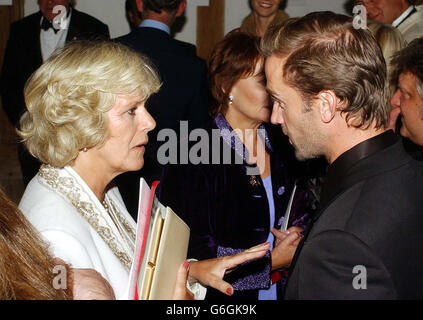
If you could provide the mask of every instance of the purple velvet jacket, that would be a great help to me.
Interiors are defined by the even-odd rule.
[[[232,129],[222,115],[218,116],[209,129],[209,134],[214,129],[220,129],[220,164],[205,164],[170,165],[165,168],[158,192],[160,201],[174,210],[189,226],[191,230],[188,257],[201,260],[233,254],[266,241],[270,231],[270,222],[268,200],[260,175],[252,177],[246,174],[248,167],[253,168],[243,159],[241,164],[235,164],[234,160],[229,164],[222,164],[224,148],[230,148],[232,159],[242,156],[241,147],[228,137]],[[273,126],[266,124],[265,146],[270,155],[273,193],[275,209],[275,228],[280,228],[293,186],[294,180],[289,175],[284,159],[284,151],[278,143],[270,143],[274,139],[280,139],[281,131],[280,127],[267,130]],[[258,290],[268,288],[271,283],[271,257],[269,251],[263,258],[244,264],[226,276],[225,280],[231,283],[236,291],[231,298],[258,300]],[[300,225],[304,227],[307,216],[305,212],[305,193],[300,190],[294,202],[289,225]],[[226,296],[210,288],[205,299],[224,299]],[[278,282],[278,297],[282,297],[283,281]]]

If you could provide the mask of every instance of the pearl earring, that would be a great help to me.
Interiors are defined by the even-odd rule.
[[[229,95],[229,101],[230,99],[229,104],[233,104],[233,98],[235,98],[231,95],[230,97]]]

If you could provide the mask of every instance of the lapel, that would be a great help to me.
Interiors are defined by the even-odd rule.
[[[27,56],[31,56],[33,68],[31,69],[36,70],[42,63],[41,47],[40,40],[40,23],[42,15],[40,11],[35,14],[32,23],[31,21],[32,27],[27,30],[25,35],[23,35],[28,42],[27,46],[33,54]]]
[[[288,178],[281,154],[272,147],[272,142],[276,138],[272,135],[271,128],[266,124],[262,124],[258,133],[263,140],[266,150],[270,156],[271,176],[275,215],[275,222],[273,227],[280,227],[280,219],[285,211],[293,185]],[[243,168],[245,178],[255,194],[259,195],[265,199],[265,207],[262,209],[266,212],[269,212],[267,194],[261,177],[257,165],[252,165],[248,163],[248,151],[233,130],[222,114],[220,114],[213,120],[213,128],[220,129],[220,136],[224,144],[230,147],[234,158],[242,159],[242,164],[239,165]],[[270,224],[269,215],[265,215],[266,225]],[[257,168],[257,174],[249,176],[248,172],[254,172]],[[224,163],[223,157],[221,161]],[[225,154],[222,151],[221,155]]]
[[[274,227],[278,229],[281,227],[282,222],[281,217],[284,216],[286,208],[288,204],[290,196],[294,186],[294,182],[287,169],[285,156],[282,152],[286,152],[286,149],[281,149],[276,143],[277,139],[281,139],[279,135],[274,135],[270,124],[265,124],[265,127],[269,136],[269,140],[273,148],[268,151],[270,155],[270,161],[272,180],[272,187],[275,210],[275,223]],[[291,212],[290,222],[294,216],[292,211]],[[277,130],[281,131],[278,126]]]
[[[78,35],[81,33],[78,26],[78,21],[79,15],[78,11],[73,8],[72,9],[72,14],[69,25],[69,29],[67,34],[66,41],[67,42],[75,40],[78,40]]]
[[[402,24],[413,15],[413,14],[417,12],[416,6],[415,8],[414,6],[413,10],[411,10],[409,14],[395,27],[397,28]]]
[[[403,149],[402,142],[398,140],[392,131],[389,131],[367,140],[354,147],[339,157],[330,167],[322,191],[322,200],[320,204],[320,208],[312,218],[296,251],[291,264],[288,276],[287,284],[291,276],[302,249],[314,225],[319,218],[332,203],[344,192],[357,183],[371,177],[393,169],[408,162],[410,159]],[[355,151],[360,150],[353,155],[354,160],[339,162],[337,167],[334,166],[336,161],[346,159],[340,159],[350,151]]]
[[[120,208],[117,201],[112,192],[108,191],[105,196],[105,201],[107,205],[107,209],[103,206],[92,191],[81,177],[69,166],[62,168],[56,168],[49,165],[42,165],[38,173],[38,178],[41,184],[57,193],[74,207],[79,214],[83,217],[100,236],[126,269],[129,271],[131,266],[135,240],[135,225],[131,221],[127,212],[118,212]],[[132,233],[132,239],[131,239],[118,230],[118,225],[126,229],[126,232]]]

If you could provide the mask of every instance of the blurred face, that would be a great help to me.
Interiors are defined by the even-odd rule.
[[[392,24],[409,6],[406,0],[357,0],[356,3],[358,5],[364,5],[366,8],[368,17],[370,19],[388,24]]]
[[[296,156],[299,160],[303,160],[317,157],[323,155],[323,150],[321,146],[326,141],[321,136],[317,129],[317,120],[319,119],[314,107],[309,111],[304,110],[305,103],[299,93],[288,85],[283,78],[283,73],[284,59],[273,55],[266,59],[265,67],[265,71],[267,79],[267,88],[273,101],[273,107],[271,117],[271,123],[281,125],[284,134],[288,135],[290,142],[295,149]]]
[[[103,166],[103,171],[115,175],[129,171],[133,171],[141,169],[144,163],[144,158],[145,146],[148,141],[147,133],[155,127],[155,121],[145,108],[145,102],[134,96],[125,96],[121,95],[116,98],[116,102],[112,109],[107,112],[109,135],[104,145],[98,148],[94,148],[90,150],[98,166]]]
[[[255,123],[259,125],[264,122],[269,122],[271,110],[269,104],[269,97],[266,91],[264,69],[264,64],[261,60],[256,66],[254,74],[246,78],[242,78],[237,81],[232,88],[230,93],[233,97],[233,103],[229,106],[225,115],[227,118],[236,119],[239,121],[243,121],[243,120]]]
[[[261,17],[267,17],[271,16],[276,13],[279,7],[282,0],[253,0],[251,1],[252,7],[254,12]]]
[[[400,132],[401,135],[408,138],[418,145],[423,145],[423,101],[418,92],[416,86],[416,78],[414,74],[408,72],[406,73],[402,73],[399,77],[398,88],[391,100],[392,106],[400,108],[402,117],[402,124]]]
[[[56,15],[57,15],[61,12],[58,11],[54,14],[53,11],[54,7],[60,5],[65,7],[68,8],[70,4],[71,0],[39,0],[39,6],[42,13],[44,17],[50,21],[52,21]]]

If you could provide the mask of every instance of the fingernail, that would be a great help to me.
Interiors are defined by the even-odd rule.
[[[189,261],[185,261],[183,265],[184,269],[188,270],[189,266]]]
[[[233,290],[230,286],[226,291],[228,295],[232,296],[233,292]]]

